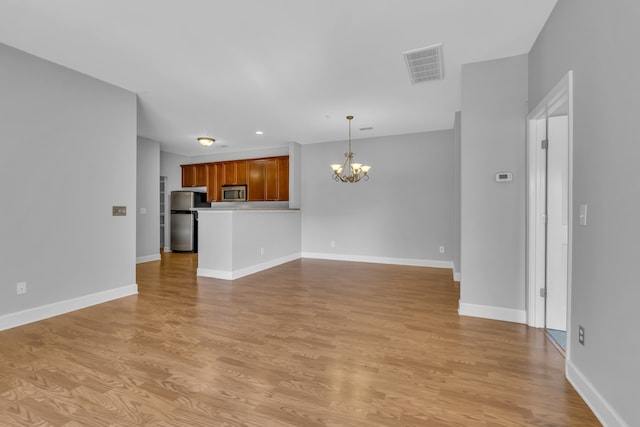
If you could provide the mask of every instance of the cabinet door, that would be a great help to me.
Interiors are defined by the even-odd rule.
[[[247,183],[247,160],[239,160],[237,161],[230,161],[222,163],[224,170],[223,174],[224,176],[224,183],[221,185],[242,185]]]
[[[247,201],[265,201],[265,171],[264,160],[258,159],[260,160],[251,160],[247,161],[247,182],[248,190]]]
[[[222,185],[232,185],[236,183],[236,167],[235,162],[223,162],[222,167],[223,165],[223,171],[224,181]]]
[[[188,165],[181,165],[182,171],[182,187],[186,187],[205,186],[207,183],[207,175],[206,164],[190,164]]]
[[[221,186],[226,185],[225,182],[225,177],[224,164],[222,163],[216,163],[216,175],[217,181],[216,179],[216,184],[218,188],[221,188]],[[217,193],[220,194],[221,197],[221,193]],[[220,197],[220,201],[222,200]]]
[[[207,201],[212,202],[221,201],[220,186],[218,184],[218,178],[217,174],[218,168],[218,164],[212,163],[207,165]]]
[[[283,201],[289,201],[289,156],[285,156],[277,159],[278,163],[278,200]]]
[[[234,184],[242,185],[246,185],[247,183],[247,160],[239,160],[235,162],[236,170],[235,180]]]
[[[182,173],[182,187],[191,187],[195,185],[195,165],[181,165]]]
[[[278,185],[278,160],[275,158],[264,160],[265,176],[265,200],[274,201],[279,200]]]
[[[195,173],[194,171],[195,177],[194,187],[195,186],[206,186],[207,184],[207,165],[205,164],[196,164],[195,166],[194,164]]]

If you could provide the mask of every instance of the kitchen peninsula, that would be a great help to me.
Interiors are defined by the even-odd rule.
[[[252,208],[198,208],[198,235],[199,247],[197,276],[232,280],[270,268],[300,258],[301,254],[301,217],[300,210],[283,207]]]

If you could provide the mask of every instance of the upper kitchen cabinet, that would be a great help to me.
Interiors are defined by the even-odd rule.
[[[248,201],[288,201],[288,195],[289,179],[288,156],[262,159],[253,159],[247,161]]]
[[[221,201],[221,185],[218,183],[219,179],[219,168],[221,171],[222,166],[218,164],[214,163],[210,163],[206,165],[207,175],[207,202],[212,202]]]
[[[278,200],[285,201],[289,200],[289,156],[277,157],[277,167],[278,173],[277,177],[278,189]]]
[[[190,187],[207,186],[207,164],[190,164],[188,165],[181,165],[182,171],[182,187]]]
[[[223,169],[218,172],[218,177],[222,177],[222,181],[218,183],[219,186],[226,185],[241,185],[247,184],[247,160],[238,160],[234,161],[228,161],[217,164]]]

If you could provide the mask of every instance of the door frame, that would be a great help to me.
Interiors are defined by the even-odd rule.
[[[573,73],[570,69],[565,75],[538,104],[527,116],[527,252],[526,256],[527,286],[527,322],[529,326],[540,328],[545,327],[545,298],[540,293],[540,289],[545,287],[545,255],[546,245],[544,207],[545,182],[544,177],[546,166],[540,155],[540,141],[546,138],[546,134],[539,124],[549,117],[565,109],[568,116],[568,216],[567,292],[567,357],[569,353],[569,344],[571,340],[571,307],[572,279],[573,189]]]

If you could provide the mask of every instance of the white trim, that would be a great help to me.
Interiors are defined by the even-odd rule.
[[[247,267],[237,270],[230,271],[224,270],[217,270],[202,268],[198,268],[196,274],[197,276],[228,280],[233,280],[271,268],[301,258],[300,253],[296,253],[290,255]]]
[[[567,358],[570,354],[571,330],[572,259],[573,225],[573,88],[573,74],[570,69],[527,116],[527,160],[528,178],[527,213],[527,253],[526,257],[527,315],[527,322],[530,327],[545,327],[544,298],[539,295],[539,289],[544,287],[544,262],[541,258],[540,246],[544,241],[540,242],[542,230],[538,227],[541,204],[538,200],[538,194],[540,187],[539,176],[544,167],[538,162],[537,151],[539,141],[537,126],[539,120],[545,119],[556,112],[560,108],[566,105],[568,110],[568,148],[569,152],[568,177],[568,226],[567,283],[568,287],[567,298]]]
[[[453,274],[453,280],[457,282],[461,282],[462,278],[462,276],[461,272],[458,272],[454,271]]]
[[[164,247],[164,252],[172,252],[171,248],[167,246]]]
[[[302,258],[306,258],[330,260],[342,261],[359,262],[413,266],[436,268],[442,268],[453,269],[453,261],[430,260],[399,258],[380,257],[342,254],[320,253],[302,252]]]
[[[136,264],[144,263],[148,262],[157,261],[161,260],[161,256],[160,254],[156,254],[154,255],[150,255],[136,258]]]
[[[402,258],[374,257],[369,256],[349,255],[304,252],[301,254],[294,254],[259,264],[232,271],[224,270],[217,270],[202,268],[198,268],[196,274],[197,276],[228,280],[234,280],[252,274],[295,260],[301,258],[305,258],[329,260],[355,262],[361,262],[425,267],[434,268],[445,268],[453,270],[453,264],[451,261],[429,260],[422,260]]]
[[[596,416],[601,423],[605,426],[612,427],[616,426],[623,427],[630,427],[608,402],[604,398],[587,378],[581,372],[573,363],[570,359],[566,361],[566,377]]]
[[[527,317],[525,310],[518,310],[499,307],[479,305],[459,302],[459,307],[458,311],[459,315],[465,316],[478,317],[497,320],[519,323],[526,324]]]
[[[229,280],[233,280],[233,272],[224,270],[218,270],[202,268],[198,267],[196,273],[197,277],[205,277],[217,279]]]
[[[50,304],[0,316],[0,331],[16,327],[41,320],[60,315],[113,300],[137,294],[139,289],[136,283],[131,285],[125,286],[71,299]]]

